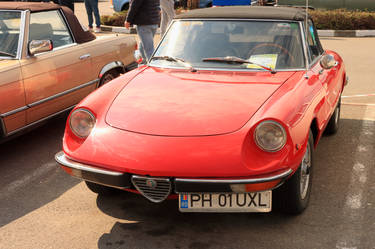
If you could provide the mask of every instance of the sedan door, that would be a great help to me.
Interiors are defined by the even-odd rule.
[[[72,107],[76,104],[96,87],[97,80],[92,81],[92,70],[90,56],[84,48],[76,44],[63,15],[59,10],[54,10],[50,11],[36,12],[30,14],[29,32],[28,40],[52,40],[54,50],[42,53],[29,57],[21,61],[24,80],[26,104],[30,107],[27,111],[27,123],[30,124]]]

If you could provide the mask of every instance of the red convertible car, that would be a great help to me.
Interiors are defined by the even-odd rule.
[[[314,151],[323,133],[336,133],[339,127],[340,97],[347,80],[343,61],[337,53],[323,50],[313,23],[303,10],[295,8],[269,7],[245,7],[222,7],[194,10],[176,17],[147,64],[114,80],[85,98],[71,113],[68,119],[63,141],[63,151],[56,155],[56,160],[68,174],[85,180],[89,189],[100,194],[105,194],[116,188],[140,194],[151,201],[157,203],[169,198],[177,197],[179,210],[183,212],[270,212],[274,206],[287,213],[299,214],[308,206],[311,191],[314,163]]]

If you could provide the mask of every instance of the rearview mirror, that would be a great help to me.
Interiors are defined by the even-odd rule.
[[[320,64],[323,69],[330,69],[338,64],[338,63],[334,58],[332,55],[328,54],[327,54],[323,56],[320,61]]]
[[[36,55],[34,54],[50,51],[53,49],[53,44],[51,40],[33,40],[29,42],[28,46],[28,50],[30,55]]]

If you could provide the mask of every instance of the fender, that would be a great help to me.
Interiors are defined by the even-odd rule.
[[[118,68],[121,70],[121,73],[125,73],[126,72],[125,67],[125,65],[120,61],[113,61],[115,62],[111,62],[105,65],[102,69],[99,74],[99,78],[100,78],[107,72],[113,69]]]

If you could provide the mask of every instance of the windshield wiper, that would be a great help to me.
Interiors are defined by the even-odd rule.
[[[0,56],[6,56],[15,57],[16,55],[2,51],[0,51]]]
[[[252,64],[260,67],[271,72],[273,74],[277,73],[276,72],[275,70],[270,67],[257,63],[247,60],[234,56],[225,56],[227,57],[222,57],[204,58],[201,60],[204,62],[221,62],[231,64]]]
[[[155,56],[150,59],[152,60],[164,60],[169,61],[176,62],[182,65],[187,68],[192,72],[196,72],[197,71],[191,64],[180,58],[171,56]]]

